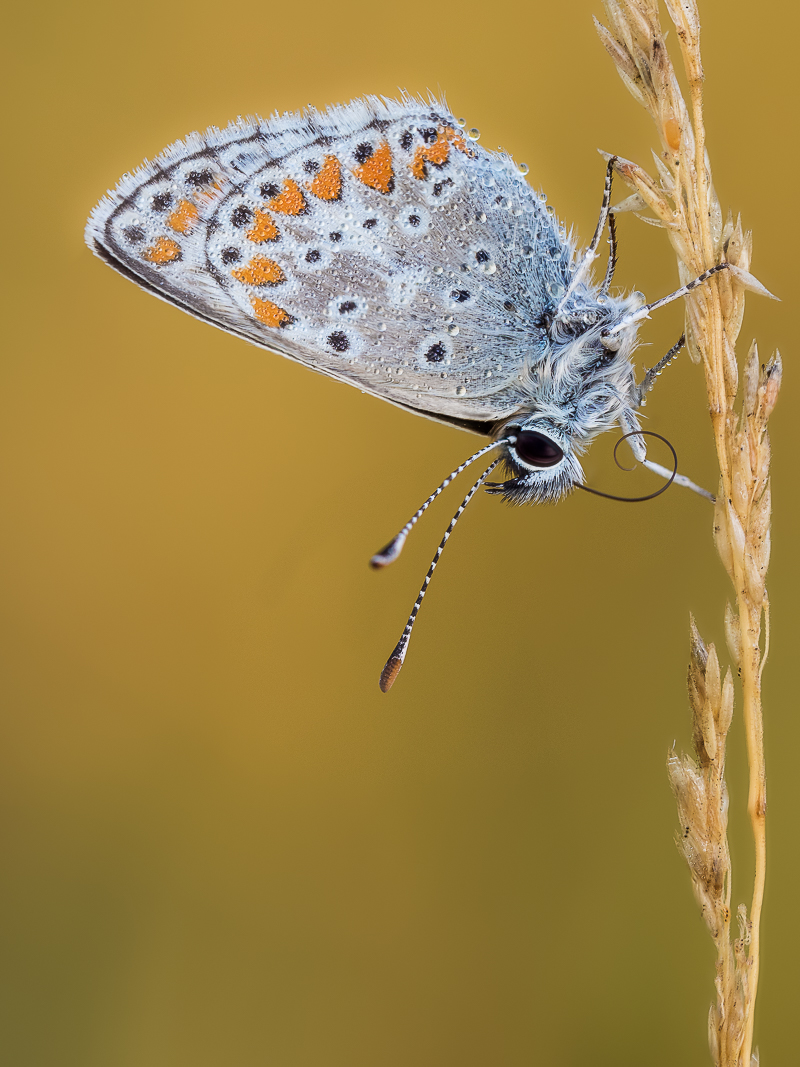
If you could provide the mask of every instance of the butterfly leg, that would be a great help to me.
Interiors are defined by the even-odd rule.
[[[673,472],[661,465],[647,458],[644,437],[635,433],[641,428],[632,410],[628,409],[620,418],[620,425],[624,433],[634,435],[629,438],[630,446],[637,460],[649,470],[666,478],[670,478]],[[637,407],[643,406],[646,394],[652,389],[656,379],[677,355],[685,343],[685,334],[678,341],[654,367],[647,371],[642,381],[636,390]],[[689,489],[713,503],[716,498],[712,493],[698,485],[682,474],[675,474],[673,478],[674,483]]]
[[[656,379],[662,372],[674,359],[685,344],[685,335],[681,335],[678,341],[655,366],[646,371],[645,375],[637,390],[637,407],[642,407],[646,402],[646,394],[653,388]]]

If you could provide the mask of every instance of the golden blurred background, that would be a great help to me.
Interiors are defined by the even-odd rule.
[[[484,495],[462,520],[425,603],[401,677],[388,697],[376,685],[460,490],[432,509],[394,568],[373,574],[366,562],[477,439],[407,414],[209,328],[138,290],[94,259],[82,244],[85,215],[121,174],[184,134],[246,114],[324,105],[367,93],[445,91],[453,110],[531,167],[530,179],[586,240],[594,229],[604,173],[598,147],[650,164],[649,120],[622,87],[591,26],[596,2],[305,3],[45,3],[7,11],[5,338],[2,366],[2,877],[2,1061],[16,1067],[499,1067],[706,1064],[706,1013],[713,994],[713,952],[673,841],[676,819],[664,767],[669,744],[690,744],[685,682],[688,612],[720,647],[727,581],[712,548],[710,507],[679,489],[635,509],[579,494],[555,508],[511,510]],[[796,6],[703,0],[709,146],[719,197],[756,230],[754,272],[784,303],[749,298],[742,341],[785,351],[784,391],[774,421],[773,645],[765,678],[770,850],[757,1030],[763,1065],[791,1063],[798,992],[798,843],[800,730],[790,667],[798,637],[797,497],[796,301]],[[685,472],[713,488],[715,467],[700,370],[683,354],[650,399],[648,424],[674,441]],[[618,282],[656,299],[678,284],[665,235],[623,215]],[[734,901],[749,900],[751,873],[741,722],[736,721],[730,756]],[[630,493],[653,480],[612,470],[610,435],[595,444],[587,468],[592,483]],[[641,362],[663,354],[681,331],[682,307],[672,304],[645,326]]]

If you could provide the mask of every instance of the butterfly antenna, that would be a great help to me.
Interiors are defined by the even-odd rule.
[[[491,443],[474,454],[460,465],[440,484],[390,542],[370,559],[370,566],[376,569],[380,569],[395,561],[398,557],[411,530],[430,505],[455,478],[473,462],[493,449],[503,444],[512,443],[515,438],[509,437]]]
[[[594,235],[579,264],[575,270],[565,293],[561,299],[555,314],[555,319],[560,316],[568,300],[577,287],[586,277],[597,254],[597,249],[604,229],[609,218],[613,169],[618,157],[612,156],[608,162],[603,197],[600,214]]]
[[[614,214],[610,214],[608,218],[609,236],[608,240],[609,248],[609,256],[605,275],[600,292],[606,295],[612,282],[618,260],[617,251],[616,224]]]
[[[706,270],[694,279],[668,295],[652,303],[643,306],[628,316],[624,318],[611,329],[603,332],[603,336],[609,336],[617,333],[634,323],[649,317],[650,312],[663,306],[689,293],[717,273],[730,267],[730,263],[724,262]]]
[[[494,460],[470,489],[452,519],[435,554],[400,639],[394,649],[382,671],[379,684],[382,692],[388,692],[402,667],[414,623],[432,576],[446,544],[458,520],[474,495],[489,475],[501,461],[500,457]]]

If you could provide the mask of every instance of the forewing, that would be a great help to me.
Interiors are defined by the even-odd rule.
[[[87,242],[102,259],[149,291],[197,317],[326,374],[418,412],[451,421],[493,422],[522,405],[527,369],[541,357],[544,345],[543,318],[568,270],[572,249],[510,158],[473,145],[441,103],[370,98],[327,111],[243,121],[180,141],[120,183],[96,208],[87,225]]]

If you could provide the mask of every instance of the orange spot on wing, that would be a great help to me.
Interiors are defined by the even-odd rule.
[[[278,284],[285,280],[285,275],[278,263],[262,256],[255,256],[247,265],[231,272],[232,276],[243,283],[255,286],[259,286],[267,284]]]
[[[392,192],[394,184],[391,149],[387,141],[383,141],[369,159],[361,166],[353,170],[354,176],[364,184],[384,194]]]
[[[281,327],[289,324],[294,321],[292,316],[286,311],[270,301],[257,299],[254,295],[251,300],[255,316],[263,323],[268,326],[275,327]]]
[[[410,166],[412,174],[417,179],[422,180],[427,177],[427,172],[426,157],[427,146],[418,146],[415,152],[414,158]]]
[[[291,179],[285,179],[282,191],[266,204],[271,211],[293,216],[301,214],[306,208],[306,202],[302,192],[297,184]]]
[[[246,233],[247,239],[254,243],[263,243],[279,239],[280,234],[278,229],[271,217],[265,212],[255,210],[255,221],[253,227]]]
[[[324,164],[312,182],[307,183],[307,187],[312,194],[318,198],[327,201],[336,200],[340,198],[342,185],[341,166],[336,157],[330,155],[325,157]]]
[[[159,236],[152,246],[148,248],[142,253],[142,257],[149,262],[158,265],[162,265],[182,259],[181,258],[181,250],[179,245],[173,240],[167,237]]]
[[[198,218],[198,209],[196,205],[186,200],[181,200],[176,209],[168,216],[167,223],[171,229],[179,233],[184,234],[189,233],[196,223]]]
[[[430,163],[436,166],[442,166],[448,161],[451,145],[457,149],[471,155],[464,138],[451,127],[439,127],[436,141],[432,144],[425,144],[417,147],[410,168],[413,176],[418,179],[425,179],[427,175],[427,164]]]

